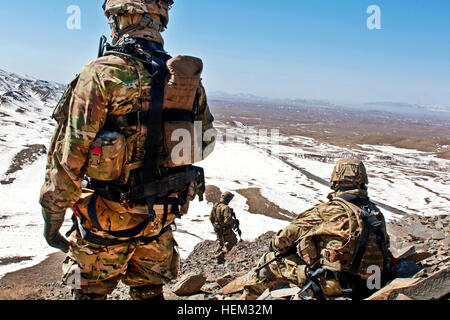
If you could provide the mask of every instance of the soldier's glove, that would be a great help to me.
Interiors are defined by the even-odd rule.
[[[65,213],[59,213],[55,214],[47,212],[45,209],[42,209],[42,214],[45,222],[44,231],[44,236],[47,242],[50,246],[60,250],[66,253],[69,251],[69,242],[61,235],[59,231],[64,222]]]

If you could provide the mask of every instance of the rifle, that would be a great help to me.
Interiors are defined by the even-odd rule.
[[[276,253],[275,257],[271,260],[258,267],[255,271],[257,273],[263,269],[267,266],[276,261],[277,261],[291,253],[293,251],[294,251],[295,246],[293,246],[288,248],[283,251],[280,251]]]
[[[240,222],[237,218],[233,209],[231,209],[233,219],[235,220],[235,224],[233,228],[234,231],[238,233],[240,240],[241,242],[242,240],[242,232],[240,228]]]
[[[101,57],[103,57],[105,50],[105,49],[107,42],[107,38],[104,36],[103,35],[100,39],[100,41],[98,55],[99,59]]]

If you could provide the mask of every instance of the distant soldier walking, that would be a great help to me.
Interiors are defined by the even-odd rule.
[[[239,222],[232,208],[230,208],[229,204],[234,197],[233,193],[225,192],[221,197],[218,203],[215,204],[210,214],[210,220],[214,227],[214,229],[217,235],[217,251],[218,255],[216,257],[218,263],[224,263],[226,254],[239,242],[236,236],[235,231],[241,236],[241,231],[239,227]]]

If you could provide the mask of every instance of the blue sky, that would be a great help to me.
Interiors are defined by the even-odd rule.
[[[244,1],[232,0],[175,0],[168,31],[164,33],[167,51],[173,55],[186,54],[201,57],[205,62],[204,83],[208,91],[224,91],[232,93],[247,93],[271,97],[326,99],[341,102],[389,101],[450,105],[450,1],[446,0],[287,0],[283,1],[255,0]],[[12,72],[31,75],[43,79],[67,82],[96,56],[99,38],[102,34],[109,35],[109,27],[101,9],[102,0],[73,0],[21,1],[3,0],[6,4],[0,12],[0,27],[2,31],[2,44],[0,48],[0,68]],[[81,30],[70,30],[66,27],[67,9],[71,4],[81,7]],[[366,23],[369,16],[366,11],[370,5],[378,5],[381,10],[381,30],[368,30]]]

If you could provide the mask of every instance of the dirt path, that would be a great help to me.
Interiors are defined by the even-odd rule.
[[[62,271],[61,266],[65,258],[65,254],[61,253],[56,253],[51,255],[45,260],[38,265],[6,274],[0,281],[0,300],[65,300],[70,299],[70,293],[69,289],[62,285],[61,280]]]

